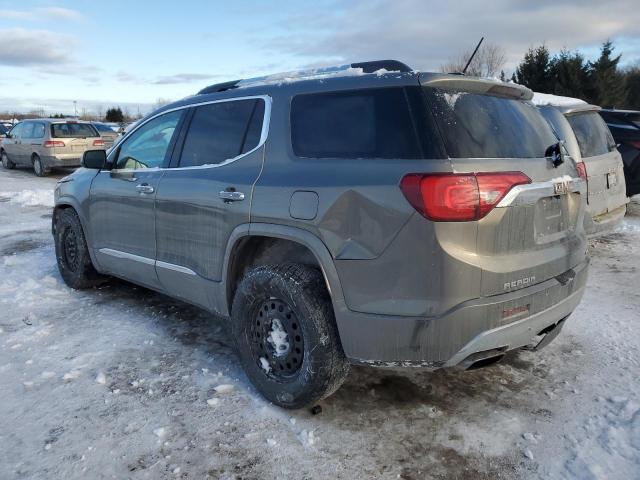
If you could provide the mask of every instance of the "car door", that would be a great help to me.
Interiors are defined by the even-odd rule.
[[[32,143],[37,140],[33,139],[34,133],[35,122],[28,121],[24,123],[23,128],[21,132],[21,140],[18,148],[20,161],[22,164],[30,166],[32,165],[31,161],[32,155]]]
[[[17,164],[21,164],[21,157],[20,144],[22,140],[21,136],[24,125],[23,121],[15,125],[9,133],[11,136],[3,140],[2,145],[9,159],[13,162]]]
[[[158,184],[168,163],[184,110],[177,110],[155,116],[135,130],[107,157],[112,169],[100,171],[92,181],[89,203],[89,216],[91,227],[92,248],[101,269],[112,274],[158,290],[160,286],[155,270],[155,230],[154,201]]]
[[[197,106],[191,109],[183,133],[176,146],[171,168],[167,169],[160,182],[156,198],[156,227],[157,231],[156,270],[162,286],[173,295],[214,310],[219,310],[216,300],[216,288],[221,280],[224,254],[231,233],[238,225],[249,223],[252,188],[260,173],[263,159],[262,148],[266,139],[271,98],[265,96],[224,100]]]

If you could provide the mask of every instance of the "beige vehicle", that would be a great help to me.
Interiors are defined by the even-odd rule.
[[[0,152],[3,168],[12,169],[18,166],[31,166],[37,176],[46,176],[53,168],[70,167],[80,167],[82,156],[86,150],[105,149],[105,141],[101,137],[95,127],[88,122],[60,119],[35,119],[33,120],[24,120],[14,126],[4,139],[0,143]]]
[[[539,104],[540,111],[564,141],[568,152],[575,161],[579,172],[587,181],[587,213],[584,225],[588,235],[597,235],[607,233],[620,223],[626,212],[627,197],[625,191],[625,182],[622,158],[616,147],[615,142],[606,124],[599,114],[600,107],[588,104],[578,99],[573,104],[565,97],[560,97],[563,101],[555,103],[552,97],[546,104]]]

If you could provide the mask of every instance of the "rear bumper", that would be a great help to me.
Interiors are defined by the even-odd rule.
[[[589,237],[604,235],[611,232],[614,228],[620,224],[626,213],[626,205],[622,205],[622,206],[611,211],[594,217],[591,217],[588,213],[585,215],[584,226],[586,232]]]
[[[81,161],[82,157],[77,155],[56,155],[50,156],[41,157],[46,167],[51,168],[74,167],[78,167],[81,165]]]
[[[345,353],[353,363],[385,367],[423,367],[434,368],[456,366],[464,366],[474,355],[489,351],[501,353],[530,344],[541,332],[550,330],[571,314],[582,298],[587,278],[588,260],[559,276],[533,286],[512,292],[465,302],[437,318],[396,317],[355,313],[336,312],[340,317],[340,334]],[[529,310],[520,313],[525,306]]]

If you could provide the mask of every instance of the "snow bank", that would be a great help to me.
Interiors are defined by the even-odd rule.
[[[548,106],[546,105],[562,107],[566,106],[585,105],[588,103],[578,98],[567,97],[541,93],[535,91],[533,97],[531,101],[538,106]]]

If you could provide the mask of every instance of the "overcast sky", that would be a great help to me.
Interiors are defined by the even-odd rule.
[[[0,0],[0,110],[43,108],[49,112],[73,113],[73,100],[77,101],[78,109],[94,110],[117,103],[135,114],[139,107],[144,114],[158,98],[179,99],[215,82],[313,66],[385,58],[398,58],[416,69],[433,70],[463,50],[472,48],[481,36],[505,48],[508,57],[507,72],[514,68],[528,47],[545,43],[552,50],[577,49],[594,58],[603,40],[613,39],[625,65],[640,62],[640,6],[637,0],[499,0],[489,1],[371,0],[295,2],[246,0],[222,1],[97,1],[77,0],[70,2]]]

